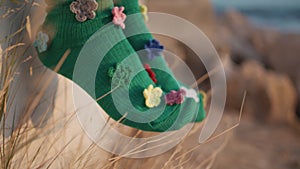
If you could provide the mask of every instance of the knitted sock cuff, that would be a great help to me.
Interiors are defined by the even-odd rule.
[[[70,11],[70,4],[75,0],[62,0],[58,2],[47,2],[49,6],[48,9],[49,11],[44,23],[41,28],[41,29],[49,35],[52,41],[54,37],[56,41],[60,41],[63,46],[65,41],[70,41],[71,46],[84,44],[87,39],[95,32],[104,25],[108,23],[112,20],[112,15],[111,11],[113,6],[113,2],[109,0],[98,0],[98,8],[96,12],[96,16],[94,19],[88,20],[84,22],[78,22],[75,17],[75,14]]]
[[[125,8],[125,13],[128,15],[133,14],[140,13],[140,8],[138,0],[115,0],[115,5],[122,6],[126,7]]]

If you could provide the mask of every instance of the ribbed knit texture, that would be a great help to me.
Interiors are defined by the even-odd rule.
[[[179,84],[179,86],[183,86],[188,87],[181,82],[177,81],[174,75],[168,66],[166,62],[162,56],[157,57],[153,60],[149,60],[146,56],[144,48],[146,43],[150,40],[154,38],[148,29],[145,23],[143,15],[140,12],[140,6],[138,0],[115,0],[115,5],[120,6],[125,6],[125,13],[129,16],[134,14],[134,17],[126,20],[126,25],[128,25],[124,31],[124,34],[129,38],[127,38],[129,42],[136,51],[140,51],[141,54],[139,56],[142,62],[142,63],[146,63],[154,67],[159,67],[160,70],[154,70],[156,73],[157,85],[161,85],[164,91],[178,90],[174,84]],[[193,102],[189,105],[198,110],[197,112],[187,110],[187,115],[188,113],[190,117],[194,117],[190,114],[194,114],[195,119],[189,118],[190,121],[182,121],[182,123],[192,122],[193,121],[198,122],[203,121],[206,115],[204,108],[202,95],[198,94],[200,101],[199,103],[189,100],[189,101]],[[131,35],[137,32],[143,32],[143,34],[138,34],[133,36]]]
[[[69,6],[73,1],[69,0],[52,1],[47,0],[48,6],[47,10],[48,14],[44,23],[40,29],[50,35],[50,44],[45,52],[39,53],[39,57],[43,64],[52,70],[57,64],[66,50],[71,48],[71,52],[62,66],[58,73],[59,73],[72,80],[75,64],[79,55],[88,56],[92,57],[91,62],[98,62],[98,56],[105,44],[111,44],[115,41],[119,42],[112,47],[104,57],[98,68],[94,82],[88,82],[78,79],[74,79],[76,83],[84,89],[89,94],[97,98],[106,95],[98,101],[99,105],[115,120],[119,120],[124,114],[128,113],[128,117],[121,121],[124,124],[142,130],[160,132],[168,130],[176,130],[181,128],[187,123],[192,121],[195,116],[193,112],[197,111],[199,104],[194,104],[193,99],[188,98],[183,104],[170,106],[164,104],[163,96],[160,106],[151,109],[145,106],[145,99],[142,91],[150,85],[157,86],[151,79],[141,63],[138,56],[124,35],[121,28],[111,23],[113,17],[111,13],[114,3],[110,0],[98,0],[99,5],[95,19],[79,22],[75,19],[75,15],[70,11]],[[126,59],[129,59],[125,63],[134,73],[141,70],[138,74],[134,76],[128,86],[119,86],[112,94],[110,92],[114,86],[111,79],[108,75],[108,70]],[[165,79],[166,85],[160,85],[165,94],[172,89],[176,90],[180,87],[176,80],[169,73],[155,71],[159,74],[158,79]],[[82,71],[84,75],[91,76],[91,72],[87,72],[84,68]],[[138,122],[130,119],[134,118],[146,121],[147,122]],[[95,89],[90,88],[91,85],[86,83],[95,83]],[[129,100],[125,97],[128,93],[129,89]]]
[[[73,69],[76,59],[82,47],[90,36],[94,33],[104,25],[108,23],[112,20],[111,10],[113,6],[113,2],[109,0],[101,0],[96,1],[100,4],[96,13],[96,18],[92,20],[87,20],[86,22],[80,23],[75,19],[75,14],[71,12],[69,6],[74,0],[47,0],[48,5],[47,9],[48,13],[46,17],[45,21],[41,28],[41,30],[49,34],[51,43],[49,46],[47,51],[40,54],[39,55],[40,60],[49,68],[54,68],[61,58],[64,53],[67,49],[71,49],[71,53],[66,60],[63,65],[59,72],[63,75],[69,78],[72,77]]]

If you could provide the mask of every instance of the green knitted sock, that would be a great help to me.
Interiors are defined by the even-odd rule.
[[[176,90],[179,89],[171,84],[177,84],[184,87],[189,88],[181,82],[177,81],[175,77],[164,59],[161,55],[152,59],[148,59],[145,49],[145,44],[154,39],[152,35],[149,31],[145,23],[145,16],[141,12],[141,7],[139,4],[138,0],[115,0],[115,5],[120,6],[125,6],[125,12],[128,16],[133,14],[135,16],[126,20],[126,25],[128,25],[124,31],[124,34],[128,36],[128,40],[132,46],[136,51],[141,51],[139,56],[142,62],[142,63],[146,63],[150,65],[150,67],[158,67],[160,70],[153,69],[156,75],[155,77],[159,86],[161,84],[165,91]],[[198,122],[202,121],[206,115],[204,108],[202,95],[198,92],[198,96],[201,102],[197,103],[193,102],[192,106],[199,106],[197,117],[194,121]],[[146,32],[148,33],[139,34],[132,36],[136,32]],[[164,76],[167,72],[168,76]]]
[[[96,99],[99,104],[113,119],[118,120],[125,117],[121,122],[126,125],[142,130],[159,132],[169,130],[174,130],[179,129],[189,122],[192,122],[198,107],[193,105],[193,98],[186,98],[186,101],[181,104],[170,105],[164,104],[167,101],[162,97],[170,92],[168,88],[180,89],[178,83],[166,73],[161,73],[161,78],[171,79],[168,87],[156,85],[145,70],[133,48],[131,46],[124,35],[121,28],[122,24],[117,25],[110,23],[113,19],[112,11],[114,3],[110,0],[104,0],[98,1],[98,6],[93,5],[97,1],[89,0],[61,0],[47,2],[49,6],[48,10],[48,14],[39,34],[35,44],[38,50],[40,60],[49,68],[52,69],[56,66],[67,49],[71,49],[71,51],[58,73],[59,73],[72,80],[85,90],[90,95]],[[85,80],[88,79],[93,79],[89,66],[102,60],[97,69],[95,80]],[[79,58],[87,58],[85,68],[78,70],[74,68]],[[76,73],[78,71],[86,77],[79,80]],[[105,48],[109,48],[108,52],[102,57],[101,54]],[[70,5],[76,2],[72,11],[70,9]],[[82,12],[74,10],[79,9],[90,10]],[[91,10],[95,8],[95,16]]]

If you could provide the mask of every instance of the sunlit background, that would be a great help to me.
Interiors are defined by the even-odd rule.
[[[217,13],[220,14],[224,13],[227,10],[233,9],[238,10],[250,18],[251,21],[256,24],[263,27],[267,27],[283,31],[300,33],[300,0],[284,0],[286,1],[278,0],[252,0],[248,1],[240,0],[211,0],[214,6]]]

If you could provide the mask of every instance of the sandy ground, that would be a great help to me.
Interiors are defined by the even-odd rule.
[[[220,169],[228,168],[235,169],[300,169],[300,131],[292,128],[285,124],[266,124],[258,123],[248,119],[244,119],[239,127],[235,131],[235,133],[233,137],[222,153],[219,154],[215,164],[213,168]]]

